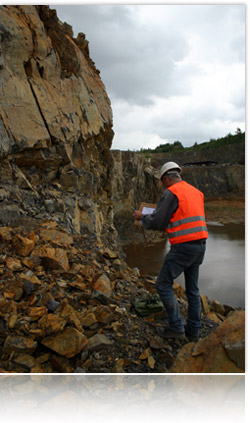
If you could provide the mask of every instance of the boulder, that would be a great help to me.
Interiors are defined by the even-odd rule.
[[[225,308],[223,304],[219,301],[218,300],[214,300],[213,302],[212,300],[210,307],[210,311],[221,314],[222,315],[226,314],[225,313]]]
[[[26,353],[33,353],[37,347],[37,343],[34,339],[27,337],[15,335],[16,334],[12,333],[6,339],[4,345],[4,352],[9,353],[13,352]]]
[[[10,241],[12,237],[12,229],[8,227],[0,227],[0,240],[3,241]]]
[[[42,368],[40,364],[37,362],[35,358],[28,354],[18,354],[13,360],[14,363],[18,365],[31,372],[32,373],[40,373],[42,372]]]
[[[87,337],[76,329],[71,327],[67,327],[64,331],[58,334],[47,337],[43,339],[41,343],[48,348],[54,351],[59,354],[68,358],[74,357],[76,354],[80,353],[88,342]]]
[[[13,271],[17,271],[21,269],[22,267],[22,265],[21,260],[20,260],[16,258],[11,257],[7,257],[6,260],[6,266],[9,270]]]
[[[71,236],[67,233],[66,232],[53,229],[40,228],[39,235],[43,240],[52,242],[57,245],[62,246],[66,245],[65,246],[73,244],[73,237]]]
[[[15,250],[17,254],[23,257],[25,257],[29,255],[34,248],[35,243],[34,240],[24,237],[18,234],[16,234],[13,239],[13,245]]]
[[[45,268],[48,268],[54,270],[60,270],[67,271],[71,268],[70,267],[68,260],[67,253],[64,249],[60,248],[53,248],[45,246],[40,248],[39,249],[37,253],[42,260],[42,262]]]
[[[108,296],[110,296],[112,293],[112,288],[111,283],[108,277],[104,274],[102,274],[97,280],[94,285],[94,289],[98,291],[100,291],[104,294]]]
[[[200,296],[201,299],[202,309],[203,314],[206,316],[209,314],[210,310],[210,309],[207,296],[203,295],[202,293]]]
[[[44,316],[39,320],[38,324],[42,331],[42,333],[43,337],[58,333],[62,331],[67,323],[65,319],[64,319],[59,316],[53,314],[49,314]]]
[[[102,334],[95,334],[95,335],[88,339],[88,343],[85,347],[88,351],[92,351],[94,350],[96,351],[110,347],[113,345],[113,341],[112,341],[104,335]]]
[[[181,349],[171,369],[172,373],[243,373],[245,368],[244,361],[245,322],[245,311],[235,311],[229,316],[209,335],[196,343],[188,343]]]

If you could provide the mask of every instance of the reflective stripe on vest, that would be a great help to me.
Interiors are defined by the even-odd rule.
[[[205,220],[204,205],[204,196],[202,192],[184,181],[182,181],[172,185],[168,188],[178,199],[179,206],[171,218],[167,228],[166,229],[171,244],[174,244],[192,241],[193,240],[204,239],[208,238],[208,233]]]
[[[181,236],[195,233],[203,231],[207,231],[207,228],[204,226],[199,226],[197,227],[191,228],[184,230],[180,230],[176,232],[172,233],[169,233],[169,238],[172,238]]]
[[[201,216],[193,216],[195,217],[190,217],[182,219],[178,221],[173,222],[168,225],[168,228],[173,228],[179,226],[183,224],[188,223],[199,221],[205,221],[205,217]]]

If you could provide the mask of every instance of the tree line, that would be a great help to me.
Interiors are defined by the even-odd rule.
[[[245,132],[243,132],[238,127],[234,135],[230,133],[223,137],[215,139],[211,139],[207,142],[199,143],[195,142],[193,146],[189,147],[184,147],[181,142],[177,140],[172,143],[161,144],[154,149],[149,148],[145,149],[146,148],[142,148],[136,152],[145,153],[174,153],[179,152],[185,150],[193,150],[193,149],[197,150],[206,149],[212,147],[216,147],[236,143],[245,142]]]

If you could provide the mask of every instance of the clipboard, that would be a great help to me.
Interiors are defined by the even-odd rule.
[[[152,214],[156,208],[157,205],[152,203],[150,203],[142,202],[139,208],[139,212],[140,211],[144,214]],[[134,223],[137,227],[138,226],[142,227],[142,222],[137,220],[136,219]]]

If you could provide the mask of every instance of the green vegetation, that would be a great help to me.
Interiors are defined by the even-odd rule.
[[[182,150],[184,150],[184,148],[181,142],[180,141],[176,141],[172,144],[168,143],[164,144],[161,144],[154,149],[149,149],[151,148],[145,149],[141,148],[140,151],[142,153],[169,153],[176,152]]]
[[[236,143],[244,142],[245,140],[245,132],[243,133],[238,127],[234,136],[230,133],[224,137],[216,139],[210,139],[210,141],[199,144],[195,143],[194,147],[190,147],[187,149],[191,149],[195,148],[196,150],[207,149],[207,148],[223,146]]]
[[[236,143],[240,143],[245,141],[245,132],[242,132],[240,128],[237,128],[234,136],[230,133],[224,137],[216,139],[210,139],[210,141],[198,144],[196,141],[192,147],[184,147],[180,141],[176,141],[172,144],[166,143],[167,144],[162,144],[158,146],[154,149],[149,149],[151,148],[145,149],[141,148],[139,152],[144,154],[165,153],[176,153],[176,152],[193,150],[197,151],[216,147],[223,146]]]

